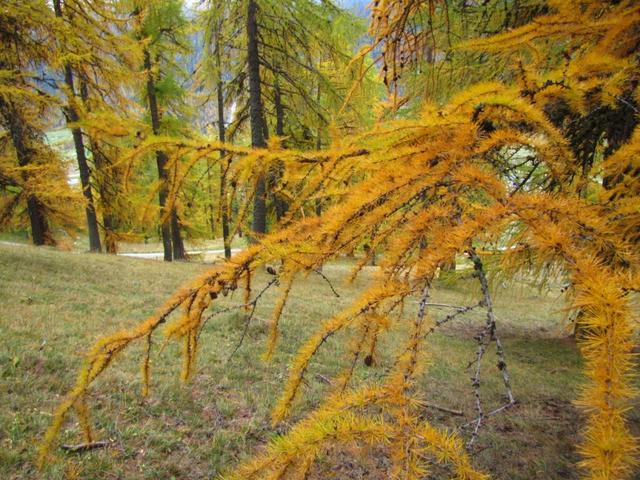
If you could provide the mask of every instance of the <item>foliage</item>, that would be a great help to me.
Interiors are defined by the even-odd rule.
[[[29,216],[34,230],[34,240],[43,243],[55,243],[51,228],[57,225],[72,230],[77,224],[76,209],[79,203],[77,196],[64,181],[64,165],[62,160],[45,142],[44,130],[48,123],[44,120],[59,103],[46,86],[52,81],[43,70],[44,65],[57,59],[56,40],[65,30],[53,18],[53,12],[39,2],[10,2],[3,9],[3,14],[0,20],[0,39],[2,46],[0,61],[0,118],[3,128],[0,147],[0,189],[2,195],[0,207],[0,224],[6,224],[15,221],[14,212],[26,211],[27,215],[18,214],[20,224]]]
[[[526,269],[557,269],[570,280],[569,301],[584,332],[579,341],[588,381],[578,401],[586,413],[581,466],[587,478],[630,478],[636,463],[636,444],[625,423],[630,400],[635,394],[631,385],[636,323],[629,296],[640,287],[637,241],[638,220],[637,132],[603,162],[577,160],[568,130],[554,124],[553,109],[565,104],[582,115],[613,106],[629,92],[637,102],[637,46],[640,8],[629,1],[612,4],[583,1],[578,9],[560,1],[534,22],[494,37],[474,39],[458,48],[497,50],[509,58],[523,46],[541,55],[517,56],[515,83],[479,83],[459,93],[445,107],[427,103],[417,118],[383,122],[364,134],[335,139],[331,148],[316,153],[279,149],[276,141],[267,149],[253,151],[217,142],[151,137],[133,156],[161,148],[190,165],[223,149],[241,156],[232,174],[250,183],[276,162],[284,162],[286,175],[304,180],[279,230],[193,281],[172,295],[156,313],[136,327],[100,339],[89,352],[74,388],[58,408],[43,444],[40,460],[44,461],[68,413],[75,408],[82,425],[89,425],[85,401],[90,387],[119,354],[136,341],[148,342],[142,370],[147,394],[152,336],[162,325],[166,340],[180,340],[184,347],[183,380],[190,378],[197,360],[198,343],[208,307],[219,297],[244,285],[249,300],[252,272],[269,265],[280,284],[281,298],[272,314],[266,360],[278,344],[279,321],[295,276],[319,271],[323,264],[367,243],[369,252],[383,252],[379,270],[369,287],[347,309],[322,322],[293,359],[286,385],[271,417],[276,425],[288,416],[301,393],[308,366],[326,341],[341,330],[355,331],[357,342],[345,349],[357,360],[366,350],[375,357],[375,344],[392,325],[407,336],[396,354],[396,362],[381,382],[353,385],[349,368],[335,381],[339,386],[317,409],[268,446],[264,454],[230,472],[229,478],[303,478],[321,453],[339,443],[382,446],[390,452],[392,477],[421,478],[437,463],[449,464],[457,478],[486,478],[472,467],[459,436],[438,430],[418,415],[415,376],[425,365],[426,338],[438,325],[429,318],[429,287],[441,266],[457,253],[466,252],[475,260],[477,246],[503,245],[502,266],[508,276]],[[373,8],[377,43],[393,42],[406,31],[404,22],[385,23],[378,31],[381,19],[410,14],[415,2],[380,2]],[[297,211],[320,191],[334,203],[321,217],[298,218]],[[526,148],[530,174],[510,177],[514,164],[504,158],[505,149]],[[550,38],[565,45],[564,61],[556,67],[539,64]],[[488,290],[483,288],[488,324],[481,337],[477,363],[479,368],[487,339],[497,341]],[[411,320],[401,315],[403,303],[416,294],[421,299],[418,315]],[[597,141],[613,143],[612,131]],[[352,274],[356,276],[369,259],[365,257]],[[478,396],[479,428],[484,415]],[[482,262],[476,274],[484,286]],[[86,427],[86,442],[94,438]],[[611,179],[602,183],[602,171]]]

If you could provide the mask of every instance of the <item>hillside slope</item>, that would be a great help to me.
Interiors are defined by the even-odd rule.
[[[202,337],[197,372],[190,384],[183,387],[177,379],[181,363],[178,346],[170,344],[152,358],[152,397],[140,402],[139,346],[124,354],[99,381],[89,400],[99,436],[113,441],[112,447],[79,455],[59,453],[58,461],[39,474],[32,467],[35,443],[48,424],[52,410],[72,383],[83,353],[99,335],[127,327],[151,313],[178,285],[205,269],[204,265],[160,262],[0,245],[0,479],[60,478],[207,479],[255,451],[270,436],[269,411],[282,387],[290,358],[318,322],[348,303],[364,285],[372,269],[351,286],[341,282],[350,269],[347,260],[327,266],[324,273],[333,280],[342,296],[334,298],[324,280],[314,275],[296,285],[282,321],[283,333],[278,353],[271,364],[261,363],[267,319],[277,291],[268,291],[259,307],[243,345],[228,363],[228,357],[239,339],[245,322],[242,313],[224,314],[208,323]],[[475,451],[477,465],[503,479],[577,478],[572,466],[577,459],[575,448],[581,419],[571,402],[581,381],[581,361],[572,341],[565,338],[556,292],[543,293],[503,288],[496,304],[518,406],[501,416],[493,418],[481,432]],[[427,407],[424,412],[438,424],[454,427],[474,418],[473,400],[465,367],[476,351],[473,335],[484,319],[477,314],[432,336],[431,347],[435,361],[421,379],[426,402],[464,412],[462,417]],[[328,389],[327,380],[346,364],[338,339],[327,344],[309,375],[304,398],[296,407],[299,416]],[[435,289],[432,301],[461,304],[468,303],[473,290],[462,279],[453,287]],[[386,341],[374,367],[358,366],[357,378],[374,381],[391,362],[395,344]],[[483,386],[488,404],[500,404],[502,392],[497,368],[488,359]],[[368,478],[367,467],[345,459],[344,469],[315,473],[319,478]],[[79,442],[78,426],[70,421],[63,434],[64,443]],[[266,277],[256,279],[256,289],[265,283]],[[239,295],[228,304],[242,303]]]

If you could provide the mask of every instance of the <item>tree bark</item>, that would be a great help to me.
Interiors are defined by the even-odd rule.
[[[74,144],[80,177],[82,192],[86,202],[85,209],[89,238],[90,252],[101,252],[100,236],[90,180],[90,171],[88,163],[81,129],[78,127],[71,128]],[[74,105],[75,92],[72,67],[68,64],[64,65],[64,75],[65,83],[68,89],[68,104],[64,111],[67,119],[67,123],[75,123],[79,121],[79,116]],[[56,16],[60,18],[63,16],[60,0],[54,0],[53,4]]]
[[[117,173],[114,169],[108,176],[105,171],[109,164],[109,161],[100,149],[100,143],[95,139],[89,136],[89,144],[93,159],[95,171],[98,173],[97,188],[103,218],[104,244],[105,252],[111,254],[116,254],[118,249],[116,231],[118,222],[117,218],[112,209],[116,201],[117,193],[116,189],[109,185],[117,185],[118,181],[116,177]],[[91,111],[89,99],[89,93],[86,81],[81,76],[80,81],[80,95],[85,107],[87,111]],[[108,178],[111,182],[106,182]]]
[[[247,35],[247,61],[249,84],[249,104],[252,148],[266,148],[264,114],[261,93],[260,66],[258,40],[257,7],[256,0],[248,0],[246,29]],[[266,233],[266,183],[263,175],[257,180],[254,199],[252,228],[253,232],[260,234]]]
[[[172,261],[173,257],[172,244],[172,230],[171,226],[172,214],[166,211],[166,206],[168,194],[168,174],[166,167],[168,159],[165,153],[161,151],[156,151],[156,161],[160,183],[159,194],[159,201],[161,221],[160,227],[163,246],[164,257],[164,261]],[[146,91],[153,132],[157,136],[160,131],[160,114],[158,108],[155,84],[152,72],[152,65],[149,51],[146,48],[143,53],[144,57],[144,67],[147,73]]]
[[[171,230],[173,253],[173,260],[186,260],[186,254],[183,241],[180,230],[180,225],[178,216],[175,206],[171,211]]]
[[[111,254],[117,254],[118,249],[116,232],[118,223],[116,215],[112,211],[113,206],[117,193],[112,191],[112,189],[104,179],[98,187],[102,205],[102,210],[104,237],[105,252]],[[100,150],[98,143],[94,140],[90,139],[90,146],[92,151],[95,168],[99,172],[104,172],[107,165],[108,161]],[[108,177],[115,183],[119,180],[114,179],[115,172]]]
[[[213,162],[211,158],[207,158],[207,167],[206,171],[207,183],[207,205],[205,205],[205,213],[207,217],[207,222],[209,226],[211,238],[214,239],[216,234],[215,228],[216,220],[215,216],[214,197],[212,182],[213,182],[212,177]]]
[[[101,245],[97,217],[91,186],[90,171],[88,163],[81,128],[71,128],[80,177],[82,192],[86,202],[85,209],[89,239],[89,248],[91,252],[101,252]],[[65,82],[69,89],[69,96],[74,96],[73,83],[73,76],[71,68],[67,65],[65,68]],[[79,117],[75,109],[70,103],[69,107],[65,110],[68,122],[74,123],[78,121]]]

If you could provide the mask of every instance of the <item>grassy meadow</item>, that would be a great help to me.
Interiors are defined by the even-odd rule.
[[[38,473],[33,464],[38,442],[51,419],[51,412],[72,384],[84,352],[101,335],[130,327],[150,314],[179,285],[209,267],[195,263],[173,263],[27,247],[0,245],[0,479],[209,479],[254,453],[275,433],[268,417],[286,379],[288,364],[298,348],[320,321],[347,305],[368,283],[376,267],[370,267],[352,284],[344,283],[354,260],[346,258],[323,268],[341,295],[335,298],[323,278],[314,275],[298,280],[283,316],[279,350],[270,364],[261,360],[269,315],[278,293],[276,288],[267,291],[258,306],[244,343],[229,361],[244,326],[243,312],[233,312],[213,318],[204,328],[196,373],[188,385],[179,382],[180,346],[172,342],[160,351],[161,337],[157,336],[155,353],[152,359],[152,390],[149,399],[141,400],[140,370],[141,344],[124,353],[95,384],[90,399],[94,426],[100,438],[113,441],[110,447],[79,454],[56,451],[56,461]],[[496,284],[495,304],[517,406],[488,420],[472,450],[476,465],[500,479],[576,479],[581,412],[572,404],[582,381],[580,356],[573,340],[567,337],[560,287],[540,292],[526,286]],[[476,344],[473,338],[484,322],[483,311],[476,311],[438,330],[428,341],[429,366],[418,378],[426,402],[462,412],[461,416],[425,406],[424,416],[439,425],[454,428],[476,417],[467,364],[474,359]],[[323,346],[310,371],[290,423],[314,406],[330,388],[329,379],[348,363],[344,347],[349,334],[340,334]],[[454,282],[438,282],[430,301],[461,305],[476,303],[478,292],[473,281],[463,277]],[[371,478],[368,465],[342,452],[338,467],[325,459],[320,461],[313,478]],[[356,375],[361,382],[378,380],[392,363],[402,331],[390,331],[373,366],[358,365]],[[492,347],[485,358],[482,387],[486,410],[504,403],[502,383]],[[61,443],[79,443],[81,439],[75,418],[65,424]],[[256,291],[269,280],[266,273],[255,280]],[[224,300],[229,304],[243,303],[240,290],[234,298]],[[632,412],[634,427],[638,433],[639,407]],[[409,316],[417,309],[415,299],[406,311]],[[431,309],[434,317],[442,316],[445,310]],[[385,463],[382,451],[373,459]]]

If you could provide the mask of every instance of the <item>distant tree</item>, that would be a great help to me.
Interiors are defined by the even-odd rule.
[[[82,190],[85,199],[90,251],[101,251],[98,214],[102,209],[106,248],[110,253],[116,250],[115,232],[116,226],[116,201],[113,188],[107,188],[106,184],[116,185],[118,181],[107,181],[104,170],[111,161],[106,155],[104,140],[110,130],[123,137],[123,124],[116,115],[130,109],[126,91],[132,87],[132,72],[139,55],[139,48],[129,34],[130,18],[121,5],[105,0],[54,0],[53,8],[63,34],[58,37],[58,47],[62,55],[61,66],[64,88],[64,113],[72,132]],[[108,114],[111,118],[111,128],[103,126]],[[91,117],[100,116],[100,121],[91,123]],[[91,129],[92,135],[88,134],[87,128]]]
[[[208,9],[204,12],[202,20],[204,28],[204,48],[202,61],[204,78],[202,83],[211,86],[216,91],[216,107],[218,140],[223,143],[227,141],[225,109],[227,104],[225,97],[225,85],[222,56],[230,56],[231,52],[225,49],[226,42],[224,36],[229,31],[225,27],[225,23],[232,22],[229,17],[233,11],[227,2],[210,2]],[[227,192],[228,184],[227,179],[231,165],[232,158],[223,148],[219,153],[219,209],[225,259],[231,258],[230,202]]]
[[[146,100],[153,135],[160,135],[164,133],[162,125],[163,118],[161,101],[167,101],[179,88],[171,71],[174,64],[175,56],[178,52],[186,52],[188,48],[185,32],[186,22],[183,16],[183,6],[181,0],[156,0],[144,4],[144,8],[139,8],[138,15],[142,15],[140,35],[147,44],[143,49],[143,65],[146,76]],[[159,190],[159,199],[161,222],[161,231],[165,261],[185,259],[185,252],[175,198],[170,198],[171,183],[168,158],[165,152],[158,150],[155,154],[160,183]]]
[[[227,103],[233,103],[236,111],[235,119],[230,122],[229,130],[235,134],[245,122],[249,122],[250,140],[253,146],[266,147],[269,134],[287,138],[287,145],[314,148],[313,132],[317,127],[327,131],[332,114],[337,114],[345,98],[349,80],[342,75],[349,70],[347,66],[351,58],[354,41],[363,31],[356,19],[329,2],[274,2],[263,0],[244,0],[231,2],[210,1],[205,15],[206,41],[210,44],[215,39],[222,43],[221,51],[226,51],[220,69],[229,78]],[[287,201],[281,185],[282,164],[257,177],[256,185],[252,186],[253,212],[252,230],[263,234],[268,225],[269,199],[273,199],[273,210],[277,219],[283,216]],[[321,104],[316,100],[316,84],[322,84],[326,101]],[[212,72],[216,70],[212,61],[207,64]],[[357,77],[353,73],[351,83]],[[212,34],[216,28],[219,34]]]

